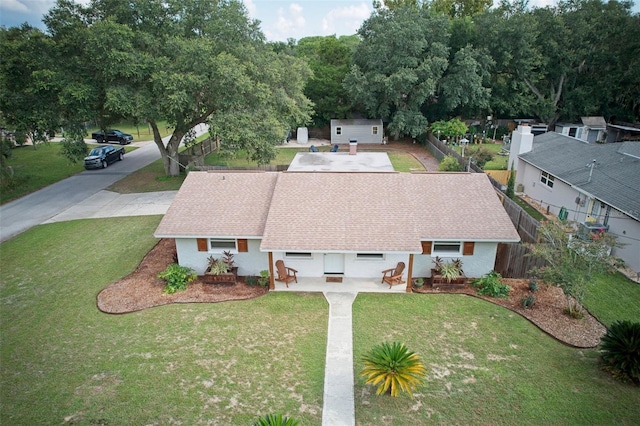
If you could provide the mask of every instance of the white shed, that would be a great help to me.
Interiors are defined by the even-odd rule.
[[[383,144],[383,123],[381,119],[331,119],[331,144],[346,144],[355,139],[359,144]]]

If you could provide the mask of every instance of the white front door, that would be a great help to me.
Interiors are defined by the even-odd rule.
[[[336,253],[324,253],[324,274],[344,274],[344,254]]]

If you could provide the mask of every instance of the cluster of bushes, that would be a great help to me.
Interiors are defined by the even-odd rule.
[[[478,294],[499,298],[507,298],[511,290],[510,286],[502,282],[502,277],[497,271],[492,271],[480,278],[473,280],[471,284],[478,289]]]

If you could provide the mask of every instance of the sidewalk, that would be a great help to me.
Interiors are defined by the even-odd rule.
[[[355,425],[355,410],[353,360],[352,315],[352,304],[357,296],[357,292],[325,292],[324,294],[330,306],[329,313],[323,401],[322,426],[350,426]]]

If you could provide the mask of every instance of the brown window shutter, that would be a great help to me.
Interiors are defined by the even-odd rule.
[[[432,251],[432,242],[430,241],[423,241],[421,242],[422,246],[422,254],[428,254],[430,255]]]
[[[474,253],[474,242],[464,242],[463,249],[463,255],[473,255]]]
[[[248,252],[248,240],[246,239],[238,239],[237,242],[237,246],[238,252]]]
[[[208,240],[205,238],[198,238],[197,241],[197,247],[198,251],[202,252],[203,251],[208,251]]]

